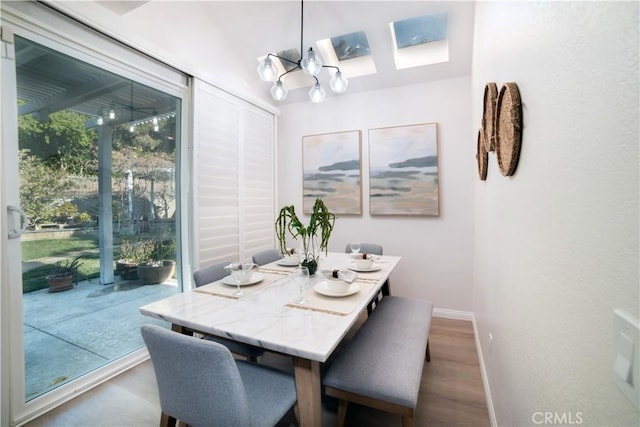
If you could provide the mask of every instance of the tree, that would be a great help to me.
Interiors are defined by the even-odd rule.
[[[31,225],[52,221],[63,203],[77,197],[77,193],[65,191],[72,187],[69,175],[96,176],[98,172],[98,134],[96,130],[84,128],[88,116],[68,110],[51,113],[43,123],[30,115],[19,116],[20,176],[22,205],[32,218]],[[167,171],[175,169],[175,118],[159,120],[157,131],[150,118],[148,123],[138,124],[133,132],[129,132],[129,125],[121,124],[112,127],[112,171],[115,181],[126,177],[127,171],[132,171],[134,179],[133,200],[154,205],[155,198],[146,197],[152,180],[156,185],[154,196],[161,195],[166,217],[171,201],[175,196],[173,188],[167,189],[165,183],[174,176],[167,177]],[[139,212],[148,213],[153,207],[146,206],[134,207],[136,217]],[[122,192],[121,200],[131,194]]]
[[[45,161],[49,166],[77,175],[92,174],[97,173],[97,132],[92,129],[86,129],[85,124],[88,116],[68,110],[51,113],[45,122],[41,122],[31,116],[19,116],[19,134],[20,148],[29,150],[32,155]]]
[[[158,131],[153,131],[154,125],[151,123],[145,123],[137,125],[134,132],[130,132],[128,126],[122,125],[114,127],[113,132],[113,146],[114,150],[129,149],[135,150],[141,153],[164,154],[172,156],[175,154],[175,119],[160,120],[158,126]]]
[[[29,224],[32,228],[39,224],[51,221],[56,214],[58,206],[63,203],[61,196],[63,190],[67,188],[69,184],[65,179],[65,175],[63,171],[51,167],[38,158],[29,154],[27,150],[20,150],[19,155],[19,168],[20,170],[19,179],[21,206],[25,213],[29,218]]]

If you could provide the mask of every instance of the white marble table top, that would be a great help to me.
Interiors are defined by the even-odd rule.
[[[381,268],[376,275],[360,274],[354,283],[375,284],[371,286],[363,286],[358,293],[360,297],[353,311],[347,314],[338,314],[289,306],[287,304],[294,303],[299,293],[297,286],[290,279],[290,275],[283,274],[275,280],[239,299],[191,291],[187,291],[141,307],[140,313],[197,331],[246,343],[269,350],[320,362],[326,361],[333,351],[357,320],[359,314],[382,285],[400,260],[397,256],[380,256],[376,263]],[[310,279],[307,288],[312,289],[313,285],[324,278],[319,272],[325,269],[346,269],[351,265],[350,255],[342,253],[329,253],[327,257],[322,256],[317,273]],[[264,271],[277,264],[263,265]],[[280,271],[287,270],[278,266]]]

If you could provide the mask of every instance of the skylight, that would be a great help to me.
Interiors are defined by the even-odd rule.
[[[339,66],[345,76],[349,78],[374,74],[377,72],[366,35],[364,31],[359,31],[317,41],[316,44],[319,52],[327,65]]]
[[[331,38],[331,44],[339,61],[370,55],[370,49],[366,35],[363,31],[359,31]]]
[[[289,49],[285,50],[275,53],[279,56],[292,61],[292,63],[285,61],[281,61],[280,59],[276,58],[282,65],[285,71],[289,71],[296,68],[296,64],[301,58],[300,52],[296,48]]]
[[[449,61],[449,52],[447,34],[447,12],[415,17],[389,23],[394,46],[394,57],[397,69],[402,69],[445,62]]]
[[[402,49],[408,47],[447,39],[447,13],[439,13],[437,14],[420,16],[399,21],[393,22],[393,27],[395,34],[397,48]]]

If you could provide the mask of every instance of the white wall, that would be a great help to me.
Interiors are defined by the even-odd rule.
[[[358,129],[363,130],[363,217],[341,217],[330,244],[330,250],[344,250],[345,243],[352,239],[377,241],[384,245],[385,253],[402,255],[403,260],[394,274],[392,284],[394,293],[432,299],[436,308],[470,313],[472,306],[471,272],[472,268],[472,177],[475,172],[473,154],[475,135],[470,134],[470,79],[466,77],[409,87],[336,97],[329,96],[323,105],[313,105],[308,101],[282,107],[279,122],[279,206],[290,204],[301,206],[302,194],[301,171],[301,139],[303,135]],[[225,89],[246,94],[252,92],[240,74],[235,74],[237,59],[224,43],[225,35],[208,26],[206,12],[195,2],[188,11],[177,2],[159,2],[152,8],[140,7],[120,17],[90,2],[71,2],[52,0],[55,5],[65,11],[165,61],[212,83],[220,83]],[[388,218],[368,216],[367,129],[419,123],[438,122],[441,217]],[[175,31],[185,25],[194,28],[206,28],[214,34],[203,39],[199,31]],[[170,30],[158,32],[157,25],[166,21],[171,16]],[[250,81],[261,84],[252,72]],[[224,63],[225,67],[212,67],[216,63]],[[193,8],[202,12],[193,16]]]
[[[149,55],[186,73],[248,100],[263,108],[271,109],[260,99],[254,88],[263,86],[253,70],[245,70],[235,52],[230,49],[224,32],[212,26],[206,2],[190,1],[154,1],[133,9],[121,15],[93,1],[48,0],[55,8],[77,18],[81,21]]]
[[[279,194],[278,206],[293,204],[301,211],[301,139],[303,135],[358,129],[363,130],[363,216],[339,218],[329,249],[341,252],[349,239],[377,241],[384,245],[386,252],[404,257],[391,279],[394,293],[432,299],[438,309],[474,311],[496,418],[500,425],[531,425],[534,412],[579,415],[584,425],[633,425],[638,423],[638,413],[612,383],[612,312],[616,307],[639,313],[638,230],[638,3],[544,2],[477,2],[473,76],[401,88],[327,98],[323,105],[304,103],[282,106],[278,132]],[[367,128],[437,121],[439,136],[441,217],[372,217],[368,215]],[[521,160],[514,178],[500,177],[494,154],[490,156],[488,181],[480,183],[474,167],[475,133],[480,124],[483,86],[487,82],[515,81],[519,85],[524,102],[525,129]],[[164,32],[152,41],[142,32],[166,15],[174,22],[184,21],[179,4],[168,2],[154,17],[135,10],[111,30],[126,35],[134,25],[141,31],[128,36],[135,45],[198,74],[242,92],[243,82],[221,69],[203,70],[203,59],[230,58],[222,44],[212,47],[208,39],[197,40],[198,33]],[[192,43],[202,55],[191,56],[180,48]],[[493,350],[490,354],[486,335],[494,335]]]
[[[612,383],[612,310],[622,308],[637,316],[639,308],[638,225],[639,172],[638,159],[638,3],[600,2],[478,2],[476,8],[474,63],[472,82],[473,123],[480,125],[483,89],[486,82],[517,82],[524,104],[524,134],[519,166],[514,177],[501,177],[495,155],[491,154],[487,182],[474,181],[474,310],[498,425],[533,425],[535,412],[548,412],[583,425],[638,425],[639,413]],[[488,334],[493,333],[492,353],[488,344]]]
[[[469,78],[458,78],[433,83],[327,98],[324,103],[318,105],[307,102],[281,106],[278,136],[278,207],[293,204],[298,212],[302,212],[302,136],[307,135],[362,129],[363,205],[363,216],[339,216],[329,244],[329,251],[343,251],[348,241],[378,242],[384,246],[384,254],[402,255],[402,261],[393,273],[391,283],[393,294],[431,299],[437,309],[471,311],[472,301],[472,242],[472,178],[475,172],[472,148],[475,144],[470,135]],[[414,124],[428,122],[438,122],[440,217],[390,217],[370,216],[368,206],[368,129],[373,128]]]

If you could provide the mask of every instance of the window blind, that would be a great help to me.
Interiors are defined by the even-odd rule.
[[[250,256],[259,250],[275,246],[274,224],[275,186],[274,155],[274,115],[205,83],[198,80],[194,86],[194,219],[193,223],[194,247],[193,264],[195,268],[217,262],[242,259]]]

